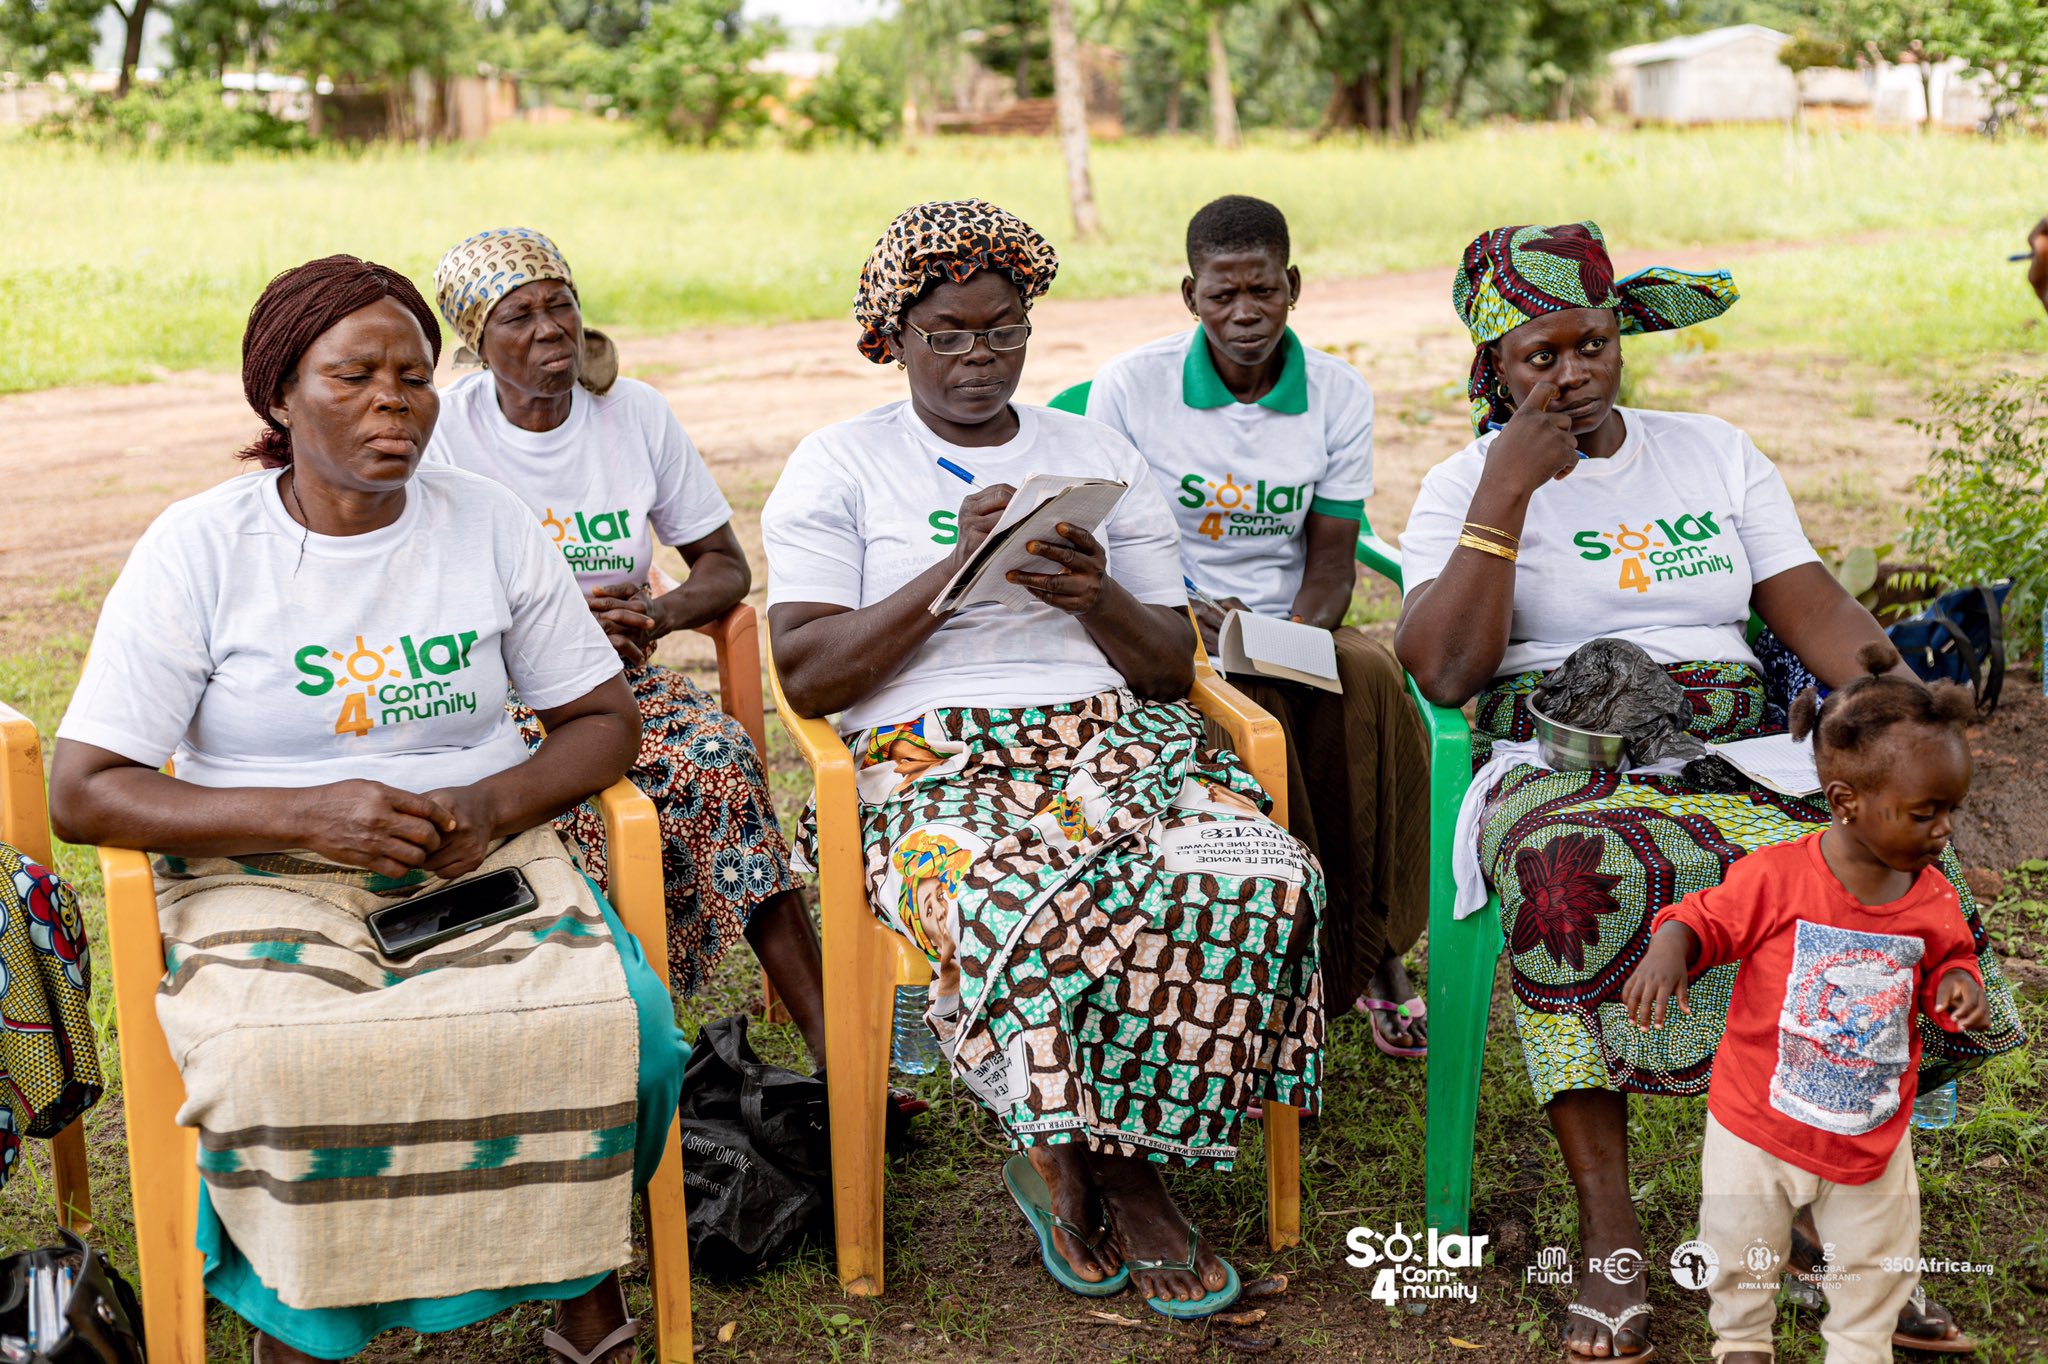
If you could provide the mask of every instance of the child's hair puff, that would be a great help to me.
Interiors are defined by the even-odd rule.
[[[1887,640],[1867,642],[1857,653],[1857,662],[1865,672],[1829,696],[1824,705],[1813,688],[1807,688],[1794,700],[1789,717],[1791,736],[1796,740],[1812,739],[1818,764],[1851,780],[1876,780],[1882,778],[1890,749],[1881,748],[1877,740],[1893,727],[1904,724],[1947,729],[1960,736],[1960,728],[1976,716],[1975,700],[1967,688],[1945,681],[1928,685],[1896,675],[1902,656]]]

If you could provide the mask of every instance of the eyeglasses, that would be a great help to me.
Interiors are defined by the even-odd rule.
[[[1024,347],[1032,330],[1029,323],[1007,325],[983,330],[947,330],[928,332],[906,321],[905,325],[922,337],[935,355],[956,356],[970,353],[977,338],[985,338],[990,350],[996,352],[1012,351]]]

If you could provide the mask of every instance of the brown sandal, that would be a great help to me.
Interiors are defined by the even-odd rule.
[[[618,1299],[620,1315],[625,1317],[623,1324],[608,1334],[586,1353],[581,1351],[554,1329],[544,1331],[541,1344],[554,1355],[568,1364],[600,1364],[608,1359],[611,1352],[631,1343],[636,1336],[640,1324],[638,1320],[626,1315],[626,1305],[622,1285],[614,1274],[611,1279]]]

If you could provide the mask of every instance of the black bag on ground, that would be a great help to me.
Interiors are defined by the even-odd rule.
[[[1980,716],[1990,716],[1997,706],[2006,667],[2002,612],[2012,582],[2005,580],[1989,585],[1968,586],[1943,594],[1916,617],[1894,624],[1886,633],[1907,664],[1925,681],[1954,681],[1972,689]]]
[[[747,1017],[734,1016],[703,1024],[685,1073],[679,1111],[692,1269],[725,1278],[751,1274],[786,1254],[830,1215],[829,1137],[825,1080],[761,1062],[747,1040]]]
[[[38,1348],[0,1348],[0,1357],[22,1364],[145,1364],[141,1310],[135,1292],[104,1257],[68,1230],[62,1233],[66,1244],[10,1254],[0,1259],[0,1335],[25,1343],[30,1337],[32,1279],[40,1272],[47,1274],[63,1267],[73,1275],[67,1295],[54,1299],[57,1320],[46,1324],[55,1327]]]

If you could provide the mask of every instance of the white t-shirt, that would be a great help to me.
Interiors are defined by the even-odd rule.
[[[532,432],[513,425],[500,411],[491,374],[483,371],[454,384],[441,395],[442,410],[425,459],[487,476],[512,489],[532,509],[584,588],[646,581],[654,549],[650,531],[670,546],[690,544],[730,522],[731,511],[699,453],[658,391],[634,379],[622,378],[602,397],[576,386],[568,419],[550,432]]]
[[[1256,613],[1284,618],[1290,613],[1303,579],[1307,546],[1302,530],[1311,509],[1357,521],[1372,487],[1373,396],[1363,377],[1348,363],[1290,338],[1289,362],[1273,392],[1255,403],[1237,402],[1221,384],[1200,329],[1161,339],[1111,360],[1092,382],[1086,414],[1123,434],[1142,450],[1179,524],[1187,579],[1212,597],[1236,596]]]
[[[365,778],[416,792],[471,783],[525,761],[528,752],[504,707],[508,679],[530,705],[543,710],[579,698],[621,671],[620,663],[545,535],[516,497],[490,480],[441,466],[422,466],[407,487],[405,509],[392,525],[371,533],[336,538],[308,532],[289,516],[278,493],[279,470],[245,474],[167,508],[140,538],[102,607],[90,657],[57,734],[155,768],[174,755],[178,779],[209,787],[301,787]]]
[[[1498,670],[1501,675],[1554,668],[1583,643],[1601,636],[1633,640],[1660,663],[1707,661],[1756,662],[1744,639],[1753,586],[1792,568],[1817,561],[1780,474],[1742,431],[1712,416],[1618,408],[1627,429],[1621,448],[1610,458],[1582,460],[1564,480],[1545,483],[1531,498],[1519,549],[1509,644]],[[1439,576],[1456,546],[1494,434],[1490,431],[1426,475],[1400,542],[1405,588],[1410,593]]]
[[[795,449],[762,512],[762,533],[769,570],[768,604],[810,602],[859,609],[883,600],[951,553],[958,537],[958,507],[977,488],[1021,484],[1033,473],[1111,478],[1131,485],[1098,534],[1107,552],[1110,575],[1140,602],[1185,607],[1174,522],[1136,449],[1106,427],[1073,414],[1016,404],[1019,432],[1001,447],[966,448],[942,441],[901,401],[813,433]],[[910,720],[935,707],[1044,705],[1073,701],[1124,685],[1124,680],[1073,615],[1036,602],[1026,610],[985,603],[957,611],[872,693],[847,709],[839,723],[845,732]],[[974,488],[936,463],[942,457],[973,474]]]

